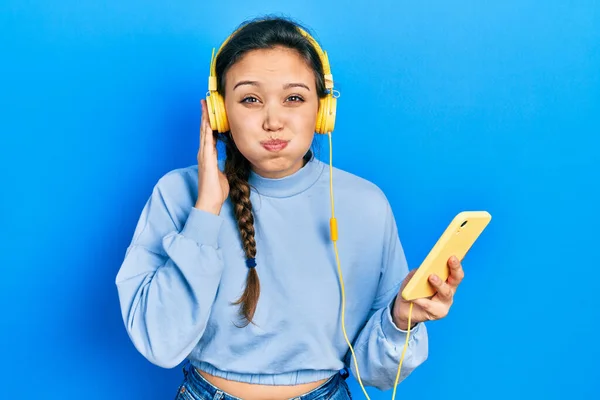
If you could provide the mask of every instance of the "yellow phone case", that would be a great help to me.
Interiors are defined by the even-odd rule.
[[[491,220],[491,215],[485,211],[463,211],[456,215],[418,269],[402,291],[402,296],[405,300],[410,301],[420,298],[430,297],[436,293],[436,289],[429,283],[428,278],[431,274],[436,274],[444,281],[449,277],[448,259],[453,255],[461,261]]]

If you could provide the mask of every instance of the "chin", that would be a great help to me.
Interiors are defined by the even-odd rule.
[[[260,174],[265,176],[282,177],[291,174],[290,170],[298,167],[298,163],[302,164],[303,155],[296,158],[282,156],[274,157],[270,157],[266,159],[263,159],[253,164],[256,171]]]

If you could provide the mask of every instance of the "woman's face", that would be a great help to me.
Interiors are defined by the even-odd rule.
[[[271,49],[255,50],[247,53],[227,71],[225,78],[225,106],[231,133],[237,148],[250,162],[253,170],[260,175],[269,178],[279,178],[292,174],[303,166],[303,157],[309,149],[313,140],[319,103],[316,88],[315,76],[312,70],[296,51],[281,47]]]

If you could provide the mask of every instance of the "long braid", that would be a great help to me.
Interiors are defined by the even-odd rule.
[[[244,251],[247,259],[254,259],[256,256],[256,247],[254,223],[254,217],[252,211],[252,204],[250,200],[250,187],[248,181],[250,173],[250,165],[246,158],[240,153],[230,136],[226,142],[226,151],[225,174],[228,180],[230,188],[229,194],[233,205],[234,212],[238,225]],[[254,316],[260,294],[260,284],[256,268],[248,268],[245,290],[239,299],[232,304],[237,305],[241,305],[239,311],[240,317],[246,321],[245,325],[251,322]]]

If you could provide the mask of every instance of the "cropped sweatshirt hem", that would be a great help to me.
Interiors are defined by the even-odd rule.
[[[234,381],[252,384],[267,385],[276,385],[289,386],[309,383],[329,378],[340,371],[334,370],[300,370],[291,372],[276,374],[249,374],[226,371],[222,371],[209,363],[196,360],[190,360],[191,365],[200,370],[217,377],[229,380]]]

